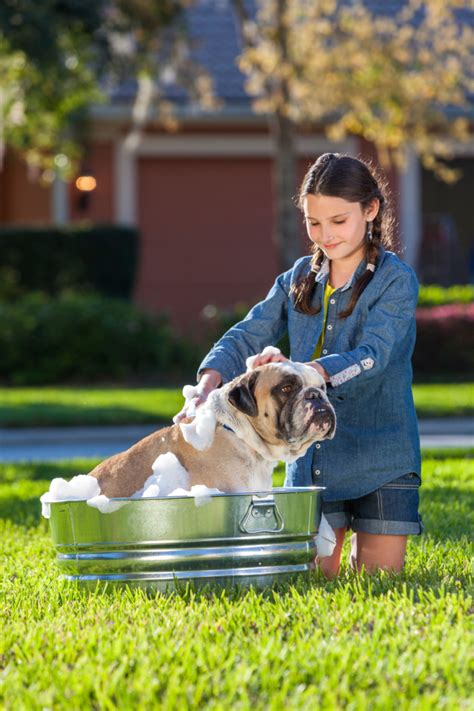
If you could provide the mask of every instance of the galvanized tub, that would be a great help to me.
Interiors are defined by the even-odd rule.
[[[112,513],[103,514],[83,501],[62,501],[51,504],[50,524],[59,566],[65,579],[90,587],[101,583],[145,588],[150,591],[169,591],[190,582],[197,587],[209,584],[251,586],[262,588],[298,575],[307,574],[313,568],[316,552],[314,539],[320,520],[320,487],[305,487],[241,494],[218,494],[199,507],[193,497],[163,497],[143,499],[113,499],[122,505]]]

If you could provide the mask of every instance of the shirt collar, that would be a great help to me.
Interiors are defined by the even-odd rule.
[[[364,258],[359,264],[345,284],[340,289],[341,292],[346,290],[352,287],[354,282],[362,275],[366,268],[366,261]],[[319,270],[315,277],[315,283],[321,283],[326,281],[329,274],[329,259],[325,257]],[[383,256],[385,252],[384,248],[380,245],[379,253],[380,257],[379,264],[381,263]]]

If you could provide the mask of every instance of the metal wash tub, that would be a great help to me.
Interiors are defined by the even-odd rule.
[[[313,568],[316,552],[314,539],[320,520],[320,487],[301,488],[277,489],[263,493],[213,495],[207,503],[198,507],[194,498],[184,496],[141,499],[114,499],[122,506],[112,513],[103,514],[83,501],[62,501],[51,504],[51,529],[59,566],[65,579],[89,586],[107,582],[116,585],[138,586],[153,591],[170,590],[190,581],[197,587],[211,583],[228,586],[239,585],[261,588],[297,575],[306,574]]]

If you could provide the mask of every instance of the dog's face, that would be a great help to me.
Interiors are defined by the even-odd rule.
[[[303,455],[310,445],[316,441],[333,437],[335,433],[336,419],[334,410],[327,397],[325,381],[313,367],[287,362],[261,366],[235,380],[228,386],[227,400],[237,411],[237,420],[248,431],[241,419],[246,419],[260,439],[265,443],[267,451],[275,459],[293,461]]]

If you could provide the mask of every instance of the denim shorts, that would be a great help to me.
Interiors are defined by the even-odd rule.
[[[420,477],[415,473],[410,473],[395,479],[365,496],[350,500],[323,502],[322,510],[330,525],[334,528],[350,528],[356,532],[365,532],[375,534],[408,535],[419,535],[423,529],[421,517],[418,512]]]

